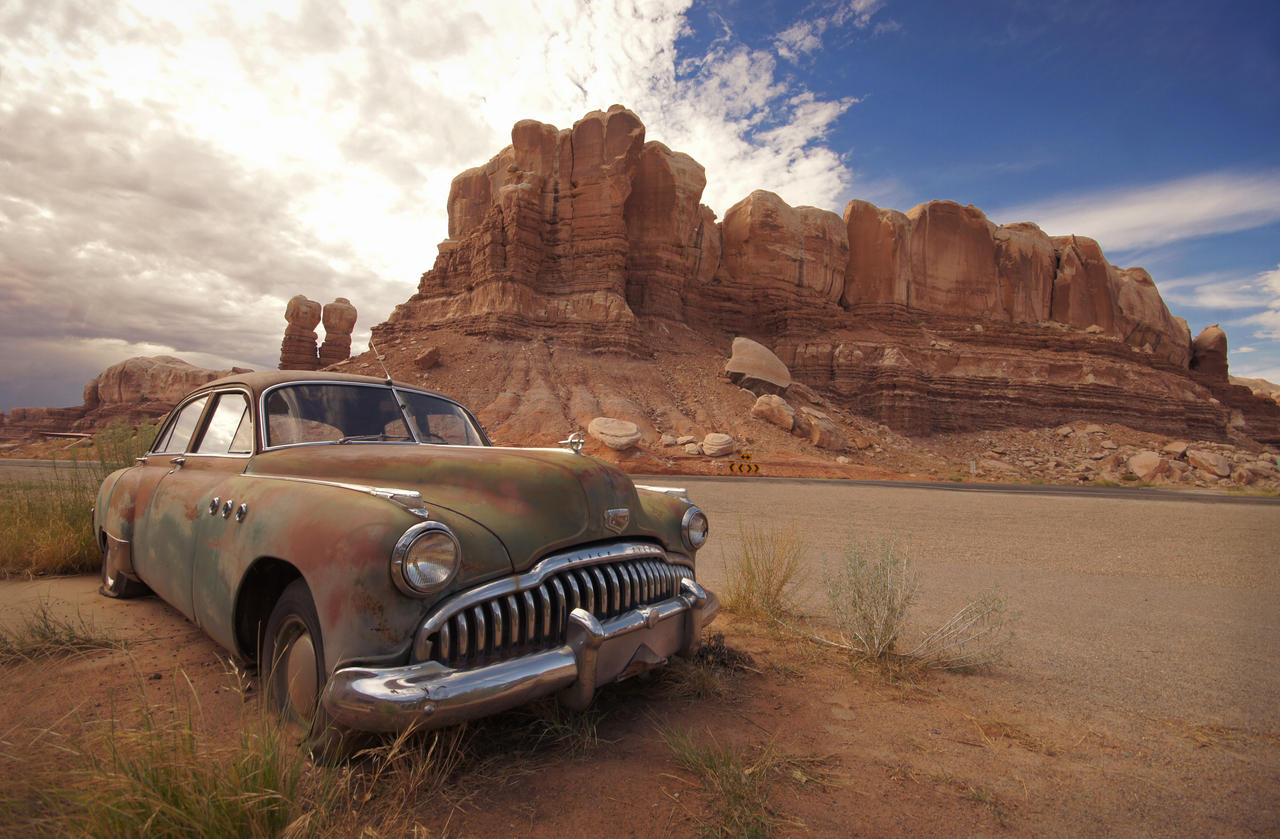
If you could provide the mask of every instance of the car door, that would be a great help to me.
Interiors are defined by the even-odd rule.
[[[161,475],[135,528],[134,567],[141,578],[159,595],[193,621],[196,617],[193,601],[193,566],[197,545],[207,537],[213,520],[223,522],[221,499],[217,510],[211,510],[211,499],[218,494],[217,487],[231,475],[242,471],[252,446],[252,427],[246,395],[237,389],[205,395],[185,406],[175,419],[172,432],[159,442],[157,456],[169,458],[170,469]],[[231,453],[234,447],[244,448],[243,452]]]

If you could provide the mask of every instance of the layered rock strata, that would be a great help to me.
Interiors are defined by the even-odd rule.
[[[301,295],[297,295],[288,301],[285,313],[287,324],[281,348],[279,370],[315,370],[319,368],[316,326],[322,321],[322,305]]]
[[[319,367],[326,367],[350,358],[351,338],[357,318],[357,311],[348,299],[339,297],[334,301],[324,306],[322,312],[322,320],[325,330],[325,339],[318,352]]]
[[[552,341],[558,346],[652,359],[657,349],[698,338],[718,344],[738,334],[776,351],[796,377],[838,403],[910,434],[1014,425],[1054,425],[1083,415],[1216,439],[1227,433],[1233,409],[1193,371],[1188,324],[1172,316],[1146,270],[1111,266],[1096,241],[1080,236],[1050,237],[1032,223],[994,224],[978,208],[947,201],[926,202],[904,213],[855,200],[840,215],[814,207],[792,207],[773,192],[755,191],[729,209],[721,222],[700,201],[706,173],[692,158],[645,139],[645,128],[633,112],[617,106],[590,113],[567,130],[526,119],[513,127],[511,144],[487,163],[455,177],[449,194],[449,236],[415,294],[373,331],[377,340],[432,329],[513,342]],[[1280,439],[1280,423],[1249,403],[1237,428],[1262,439]]]

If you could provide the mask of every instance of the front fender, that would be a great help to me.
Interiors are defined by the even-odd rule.
[[[386,663],[405,658],[421,618],[432,604],[461,586],[511,572],[506,550],[491,533],[468,519],[444,510],[430,510],[431,518],[451,526],[463,549],[462,565],[452,585],[435,598],[421,599],[403,595],[392,582],[390,568],[391,551],[405,530],[422,520],[395,503],[359,490],[327,484],[237,475],[217,487],[221,503],[232,502],[232,516],[210,515],[199,526],[206,531],[197,548],[193,582],[196,617],[208,633],[225,646],[235,650],[234,608],[250,565],[266,556],[288,562],[302,574],[312,594],[320,621],[328,670],[354,662]],[[247,509],[242,521],[236,518],[241,504]]]

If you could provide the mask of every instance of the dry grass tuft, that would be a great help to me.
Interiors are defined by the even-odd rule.
[[[735,674],[741,671],[758,672],[750,655],[725,645],[723,633],[715,633],[698,648],[691,658],[674,658],[658,675],[660,690],[663,694],[678,698],[703,700],[710,699],[726,701],[731,700],[734,695],[732,684]]]
[[[739,552],[732,562],[725,557],[726,583],[723,600],[726,609],[748,618],[765,622],[796,612],[795,596],[803,580],[803,568],[807,547],[799,526],[794,522],[776,529],[757,524],[749,524],[739,520]]]
[[[775,812],[770,795],[779,780],[802,785],[812,783],[827,785],[829,781],[822,759],[792,757],[779,752],[772,743],[736,749],[722,746],[713,739],[708,745],[698,744],[688,733],[667,729],[659,729],[681,768],[697,777],[709,798],[712,819],[701,826],[701,835],[719,837],[766,837],[784,820]]]
[[[997,740],[1008,740],[1031,752],[1048,756],[1058,755],[1058,748],[1017,725],[1000,720],[989,718],[981,720],[966,715],[976,728],[982,740],[986,745],[993,746]]]
[[[101,650],[124,650],[127,644],[118,636],[98,628],[77,611],[74,618],[64,617],[55,614],[47,600],[41,600],[16,628],[0,631],[0,664],[9,664],[53,657],[72,655]]]
[[[78,449],[72,449],[73,458],[55,462],[52,476],[36,481],[10,481],[0,487],[0,578],[14,576],[36,576],[93,572],[100,566],[100,548],[92,531],[91,511],[97,490],[106,475],[118,468],[132,465],[135,457],[145,453],[155,435],[155,425],[133,426],[114,424],[98,432],[95,439],[96,460],[82,461]]]

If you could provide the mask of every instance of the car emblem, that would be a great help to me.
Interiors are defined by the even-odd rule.
[[[628,508],[616,508],[607,510],[604,517],[604,522],[607,529],[619,535],[628,526],[630,514]]]

